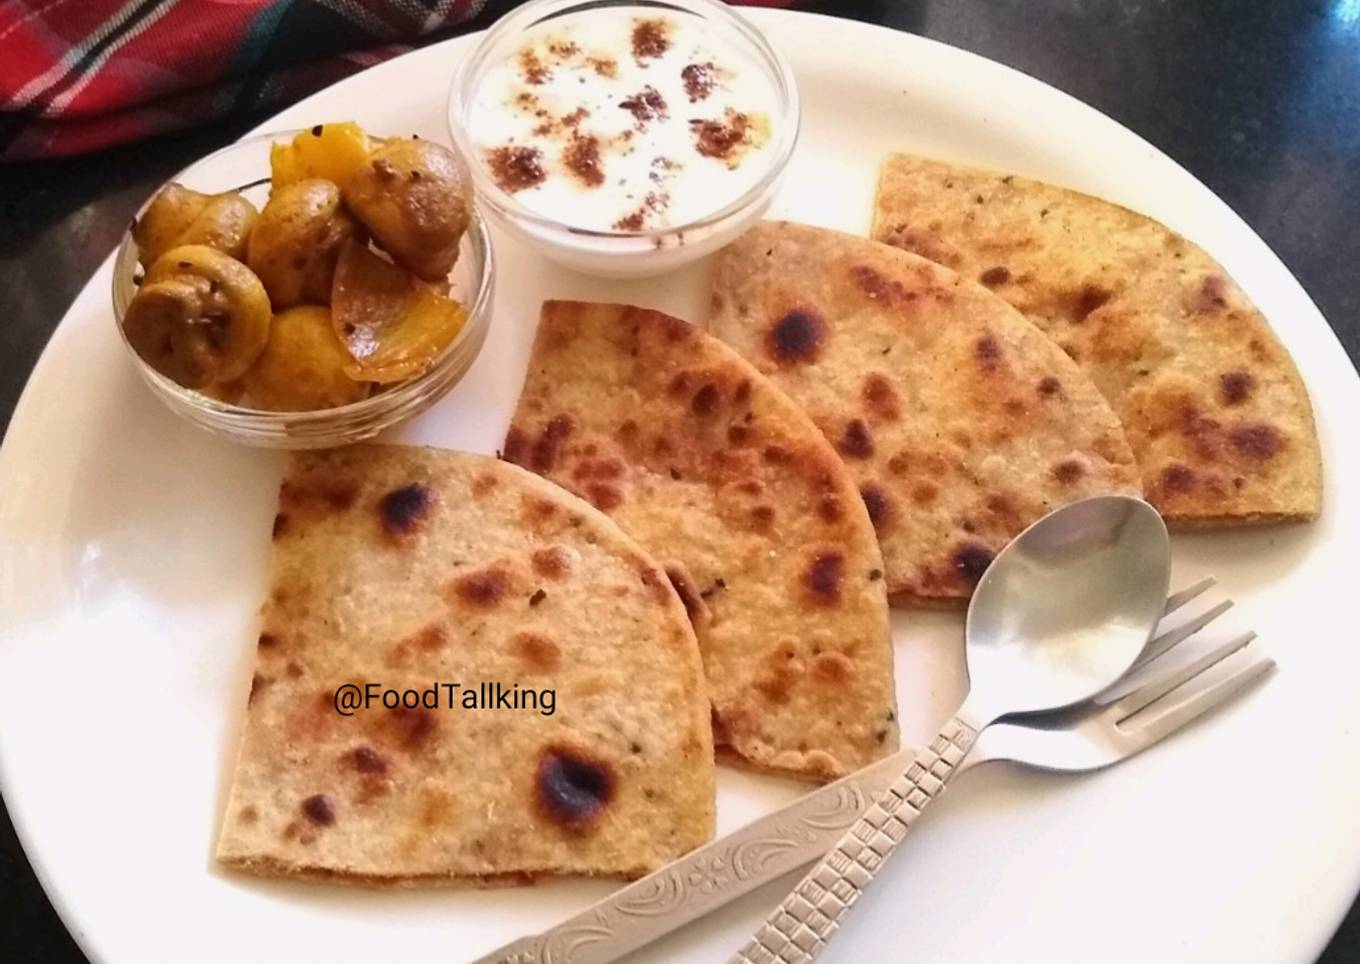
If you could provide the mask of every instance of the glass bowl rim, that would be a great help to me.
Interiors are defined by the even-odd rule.
[[[125,231],[115,253],[112,276],[112,304],[120,339],[146,379],[181,403],[231,420],[246,431],[283,424],[291,428],[311,428],[331,422],[344,422],[381,414],[408,401],[441,376],[446,365],[458,359],[461,347],[474,337],[477,328],[488,323],[495,268],[490,232],[475,203],[466,236],[470,245],[480,255],[481,267],[475,279],[475,292],[467,307],[467,319],[462,329],[419,376],[400,382],[391,389],[342,406],[298,411],[276,411],[252,408],[223,401],[181,385],[153,368],[138,354],[128,340],[122,320],[135,289],[133,282],[140,264],[131,229],[163,189],[198,168],[226,154],[267,142],[271,144],[288,141],[312,127],[256,133],[239,139],[193,161],[161,184],[137,210],[136,218]],[[228,190],[243,190],[270,182],[266,176]]]
[[[791,64],[752,22],[719,0],[530,0],[505,14],[482,34],[471,53],[458,65],[450,88],[446,113],[450,137],[462,155],[478,193],[500,215],[544,229],[595,240],[616,241],[658,241],[717,226],[755,203],[781,176],[792,157],[798,140],[801,120],[801,100]],[[760,179],[732,201],[713,212],[679,225],[633,231],[601,230],[577,226],[531,210],[499,186],[476,158],[476,150],[463,123],[471,92],[463,90],[474,78],[479,79],[482,62],[499,42],[565,12],[578,12],[575,8],[606,9],[613,7],[638,7],[680,11],[705,17],[736,33],[771,73],[782,110],[779,144]]]

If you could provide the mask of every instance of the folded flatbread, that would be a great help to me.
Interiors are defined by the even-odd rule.
[[[274,531],[272,574],[240,751],[217,852],[223,864],[251,873],[372,884],[503,884],[556,874],[639,876],[679,856],[711,836],[714,817],[714,774],[709,715],[698,648],[683,606],[661,569],[605,515],[539,477],[492,458],[413,447],[364,446],[295,456],[283,484]],[[336,711],[336,691],[350,685],[416,693],[418,702],[379,700],[346,716]]]
[[[1138,493],[1132,454],[1117,420],[1092,383],[1059,348],[1002,300],[933,262],[863,238],[799,224],[765,221],[718,255],[708,329],[743,355],[800,404],[835,446],[854,475],[881,542],[890,592],[903,603],[959,603],[965,601],[995,553],[1025,526],[1061,504],[1098,493]]]
[[[826,441],[797,406],[727,347],[683,321],[657,312],[618,305],[548,302],[544,306],[526,383],[505,444],[505,456],[580,494],[608,513],[659,560],[684,598],[699,637],[713,708],[715,740],[733,762],[804,778],[827,780],[858,768],[897,747],[892,653],[881,556],[864,506],[849,475]]]
[[[1260,312],[1206,252],[1156,221],[1106,201],[1049,184],[908,155],[892,155],[883,166],[872,236],[939,262],[991,288],[1062,345],[1095,382],[1122,421],[1139,466],[1147,497],[1173,524],[1200,525],[1308,520],[1319,514],[1321,499],[1321,462],[1309,399],[1295,366]]]

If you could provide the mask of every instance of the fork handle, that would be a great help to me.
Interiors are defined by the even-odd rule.
[[[797,964],[814,961],[881,866],[905,836],[913,821],[945,787],[973,746],[981,730],[960,714],[950,719],[905,772],[899,776],[778,907],[768,915],[756,933],[731,960],[730,964]]]

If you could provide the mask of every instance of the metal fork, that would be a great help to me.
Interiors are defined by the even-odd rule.
[[[917,750],[904,750],[807,795],[792,804],[700,849],[620,890],[550,930],[514,942],[480,959],[473,964],[607,964],[787,873],[821,858],[859,816],[913,760]],[[1182,668],[1168,671],[1112,701],[1107,698],[1123,687],[1122,683],[1091,700],[1064,711],[1004,719],[985,730],[963,768],[994,760],[1007,760],[1049,770],[1079,772],[1107,767],[1151,746],[1237,693],[1275,665],[1269,657],[1250,652],[1230,674],[1209,686],[1182,692],[1183,686],[1245,647],[1255,635],[1249,632],[1201,656]],[[1131,673],[1170,651],[1227,611],[1233,603],[1226,601],[1149,641]],[[1168,598],[1164,616],[1175,612],[1216,584],[1210,577]],[[743,949],[747,960],[763,961],[758,947]]]

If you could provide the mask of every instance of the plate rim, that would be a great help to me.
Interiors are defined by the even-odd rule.
[[[1292,286],[1291,297],[1301,298],[1325,333],[1327,353],[1337,353],[1348,363],[1350,380],[1360,385],[1360,374],[1335,331],[1303,283],[1265,239],[1200,178],[1140,134],[1094,106],[1028,72],[955,45],[898,28],[815,12],[763,7],[745,7],[738,14],[753,19],[760,28],[768,21],[816,19],[831,29],[873,36],[875,44],[923,44],[946,56],[1012,77],[1046,98],[1058,97],[1070,108],[1090,114],[1099,122],[1112,125],[1146,149],[1160,166],[1168,166],[1231,221],[1234,233],[1263,252]],[[100,949],[97,936],[80,925],[79,915],[52,881],[49,864],[32,848],[28,817],[16,812],[4,742],[0,737],[0,791],[24,854],[44,893],[75,943],[93,963],[112,959]],[[17,400],[0,446],[0,480],[8,476],[15,446],[10,443],[18,425],[31,419],[35,383],[48,367],[58,363],[59,345],[72,311],[93,283],[109,269],[115,253],[111,251],[71,300],[45,342]],[[454,36],[404,53],[331,84],[280,110],[239,137],[250,137],[275,129],[281,116],[307,107],[311,102],[364,74],[404,60],[435,56],[435,52],[447,53],[474,42],[486,29]],[[1294,941],[1300,960],[1315,959],[1331,941],[1342,921],[1360,897],[1360,857],[1351,862],[1350,884],[1337,893],[1337,902],[1324,912],[1310,914],[1319,937]],[[1309,385],[1309,394],[1316,412],[1318,395]],[[0,489],[0,515],[4,508],[4,492]]]

